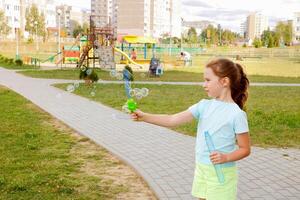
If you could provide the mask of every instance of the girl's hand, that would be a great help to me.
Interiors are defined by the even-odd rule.
[[[145,113],[139,110],[137,110],[132,113],[131,114],[131,118],[135,121],[144,121],[144,119]]]
[[[228,162],[228,158],[227,155],[219,152],[212,152],[210,155],[210,159],[213,164],[221,164],[223,163]]]

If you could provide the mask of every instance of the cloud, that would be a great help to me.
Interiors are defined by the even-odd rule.
[[[186,6],[199,7],[208,8],[212,8],[214,7],[206,3],[202,2],[198,0],[183,0],[182,3],[183,4]]]
[[[194,15],[197,17],[201,17],[210,18],[214,20],[235,20],[239,19],[244,18],[250,13],[249,11],[240,9],[236,10],[220,9],[213,9],[209,10],[203,10],[194,12]]]

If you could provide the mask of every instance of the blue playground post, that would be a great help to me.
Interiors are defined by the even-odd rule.
[[[144,59],[148,58],[147,57],[147,44],[145,42],[144,47]]]
[[[155,48],[156,48],[155,44],[153,44],[152,51],[152,57],[156,56],[155,55]]]
[[[208,148],[210,155],[214,150],[215,152],[215,147],[211,137],[209,133],[207,132],[209,131],[205,131],[205,133],[204,131],[206,143],[208,147]],[[225,181],[224,175],[222,171],[222,168],[220,164],[215,164],[214,166],[219,182],[220,183],[224,183]]]

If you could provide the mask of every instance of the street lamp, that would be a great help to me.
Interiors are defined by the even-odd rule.
[[[181,49],[181,53],[183,51],[182,42],[183,38],[182,39],[183,35],[182,28],[183,24],[183,20],[184,21],[182,17],[181,20],[181,39],[180,43],[181,43],[180,45]]]
[[[60,28],[61,24],[61,16],[60,16],[62,12],[59,8],[57,11],[58,19],[58,61],[61,62],[61,52],[60,48],[61,44],[60,38],[61,32]],[[61,66],[62,68],[62,65]]]
[[[169,9],[170,15],[170,27],[169,42],[169,56],[171,56],[171,43],[172,29],[172,11],[171,4]]]
[[[20,59],[19,52],[19,31],[20,25],[18,22],[15,28],[15,30],[16,44],[17,44],[16,47],[16,60]]]

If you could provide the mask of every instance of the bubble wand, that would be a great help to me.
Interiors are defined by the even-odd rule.
[[[131,81],[133,80],[133,76],[131,72],[125,67],[125,69],[123,71],[123,76],[125,83],[125,92],[128,100],[127,100],[126,104],[128,109],[131,113],[135,111],[137,108],[137,104],[131,96],[130,93],[131,88],[130,84],[130,80]]]
[[[210,155],[214,150],[215,152],[215,147],[211,137],[209,133],[207,132],[209,131],[206,131],[204,132],[205,136],[206,143],[208,147],[208,148]],[[222,171],[222,168],[220,164],[214,164],[214,169],[215,167],[216,174],[218,178],[219,183],[224,183],[225,181],[224,175]]]

